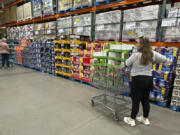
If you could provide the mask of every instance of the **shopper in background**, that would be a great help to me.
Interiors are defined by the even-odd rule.
[[[4,68],[6,63],[7,67],[8,69],[9,67],[9,54],[10,50],[8,44],[7,45],[6,40],[7,39],[3,38],[0,43],[0,53],[2,56],[2,67]]]
[[[126,66],[131,66],[131,78],[132,76],[131,88],[132,108],[131,117],[124,117],[124,122],[132,126],[136,126],[135,121],[136,120],[145,124],[146,125],[150,125],[150,122],[148,118],[149,116],[150,109],[149,98],[150,90],[152,89],[153,85],[152,68],[152,64],[155,62],[159,63],[164,62],[168,62],[169,60],[164,56],[158,53],[159,52],[152,51],[149,40],[148,38],[140,37],[141,38],[137,39],[137,43],[136,47],[138,51],[138,52],[132,54],[132,55],[126,62]],[[143,116],[137,117],[136,117],[139,111],[140,102],[142,103],[143,111]]]

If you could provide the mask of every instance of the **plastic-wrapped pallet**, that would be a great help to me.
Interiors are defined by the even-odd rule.
[[[42,15],[42,11],[41,0],[33,0],[32,3],[33,10],[32,8],[33,12],[33,17],[35,18],[43,16]]]
[[[116,11],[107,12],[105,13],[101,13],[96,15],[96,32],[95,39],[98,40],[119,40],[120,26],[121,12],[120,10],[116,10]]]
[[[23,6],[19,6],[18,8],[17,6],[17,21],[23,21],[24,19],[24,11]]]
[[[171,59],[172,63],[165,63],[153,64],[153,69],[152,73],[154,78],[153,81],[154,86],[150,94],[150,98],[153,100],[157,101],[158,105],[163,106],[167,106],[167,102],[168,104],[170,101],[170,94],[172,91],[173,86],[172,82],[174,81],[174,72],[176,65],[177,57],[179,54],[179,49],[174,47],[170,47],[166,48],[167,47],[163,47],[157,48],[159,47],[153,47],[153,51],[154,50],[164,55],[168,58]]]
[[[40,23],[42,24],[34,24],[34,39],[40,39],[44,38],[45,28],[45,23]]]
[[[74,34],[77,35],[91,36],[91,27],[86,26],[88,27],[85,26],[83,27],[78,27],[74,28]]]
[[[57,28],[59,29],[72,27],[72,16],[68,17],[60,18],[57,20]]]
[[[113,23],[117,23],[120,22],[121,16],[121,11],[120,10],[117,10],[113,11],[103,13],[97,14],[96,15],[96,25],[103,24]]]
[[[67,35],[72,34],[72,27],[71,29],[72,25],[72,17],[70,16],[71,17],[60,18],[57,20],[57,24],[58,34],[61,35]]]
[[[171,109],[176,111],[180,111],[180,54],[178,57],[176,69],[176,77],[174,83],[174,87],[172,95],[171,104]]]
[[[77,16],[74,16],[73,19],[73,23],[75,28],[74,29],[74,34],[77,35],[85,35],[90,36],[91,34],[91,25],[90,27],[91,23],[91,14],[89,13],[90,14],[85,14]]]
[[[23,6],[24,20],[27,20],[32,19],[32,7],[31,2],[27,2],[29,3],[25,3]]]
[[[158,19],[159,9],[160,6],[158,5],[152,5],[154,6],[149,6],[132,9],[126,10],[124,12],[124,20],[125,22],[132,21],[148,20],[154,19]]]
[[[168,42],[180,42],[180,17],[179,19],[180,15],[180,8],[170,8],[170,6],[167,6],[167,17],[169,18],[163,19],[162,23],[162,27],[164,27],[163,40],[163,41]]]
[[[54,0],[42,0],[42,5],[43,15],[49,15],[54,14]]]
[[[137,38],[141,36],[145,36],[149,38],[150,41],[155,42],[156,40],[156,35],[157,25],[157,21],[142,21],[140,22],[128,22],[124,23],[123,28],[123,32],[122,36],[123,34],[122,40],[125,41],[129,41],[129,40]]]
[[[56,35],[56,21],[51,22],[45,23],[45,33],[43,34],[45,34],[44,38],[47,39],[55,39]]]
[[[75,27],[79,27],[84,26],[91,25],[91,14],[89,13],[90,14],[86,14],[75,16],[73,18],[73,23]]]
[[[92,4],[92,0],[74,0],[74,8],[79,8],[77,7],[83,8],[83,6],[91,6]]]
[[[70,9],[73,7],[73,0],[58,0],[58,11],[62,11]]]
[[[96,26],[96,30],[95,39],[98,40],[114,40],[118,41],[119,39],[120,28],[120,24],[109,24],[107,25],[100,25]]]

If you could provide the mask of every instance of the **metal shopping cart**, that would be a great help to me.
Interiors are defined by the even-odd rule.
[[[95,106],[95,104],[99,104],[103,106],[105,108],[111,111],[115,119],[115,120],[119,120],[118,112],[119,112],[121,107],[123,106],[127,106],[130,102],[124,95],[125,93],[129,92],[129,85],[126,85],[125,78],[127,78],[127,76],[124,69],[110,68],[109,67],[105,69],[107,70],[102,69],[101,72],[94,71],[91,79],[92,83],[93,86],[99,89],[100,89],[104,90],[103,94],[92,97],[91,100],[92,106]]]

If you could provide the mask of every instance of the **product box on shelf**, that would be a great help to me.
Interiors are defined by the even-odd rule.
[[[16,15],[17,11],[17,7],[15,6],[13,6],[9,8],[9,22],[16,22],[17,20],[17,13]]]
[[[23,21],[24,19],[24,11],[23,6],[19,6],[18,8],[17,6],[17,21]]]
[[[42,0],[42,8],[43,14],[44,16],[54,14],[54,8],[55,0]]]
[[[122,40],[124,41],[128,41],[132,39],[135,39],[139,37],[144,36],[148,37],[150,41],[154,42],[156,41],[157,29],[157,23],[159,22],[155,21],[142,21],[140,22],[127,22],[123,24],[123,33],[122,31],[123,35]]]
[[[24,19],[25,20],[33,19],[32,18],[32,7],[31,2],[29,2],[23,5]]]
[[[91,7],[92,5],[92,0],[74,0],[73,8],[75,9],[78,8],[82,8],[80,9],[87,7]]]
[[[115,23],[120,23],[121,17],[121,11],[119,10],[114,10],[116,11],[112,11],[103,13],[96,14],[96,25],[104,24]]]
[[[149,20],[154,19],[158,19],[159,9],[160,6],[158,5],[152,5],[154,6],[149,6],[137,8],[125,10],[124,13],[124,20],[125,22],[134,21]]]
[[[91,24],[91,15],[89,12],[88,14],[78,15],[73,17],[73,23],[75,27],[79,27],[92,25]]]
[[[73,6],[73,0],[58,0],[58,12],[69,10],[72,10]]]
[[[34,0],[32,1],[32,5],[33,17],[35,18],[43,16],[42,15],[42,9],[41,0]]]
[[[57,26],[59,29],[72,27],[72,16],[68,17],[66,17],[57,19]]]

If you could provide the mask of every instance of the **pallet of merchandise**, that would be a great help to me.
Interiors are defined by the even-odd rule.
[[[94,6],[93,5],[92,1],[93,2],[92,0],[74,0],[73,6],[73,10],[85,9],[86,8]]]
[[[73,11],[73,0],[59,0],[57,4],[58,5],[57,14],[60,14],[61,13]]]
[[[108,4],[115,2],[120,2],[124,0],[96,0],[96,6]]]
[[[178,106],[171,106],[170,109],[177,112],[180,112],[180,107]]]
[[[71,80],[77,82],[81,83],[82,84],[86,84],[92,86],[90,83],[90,80],[85,78],[82,78],[78,76],[74,75],[72,75]]]

